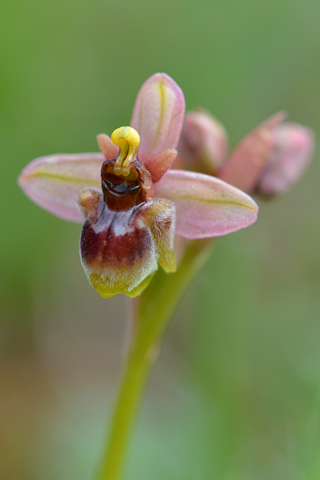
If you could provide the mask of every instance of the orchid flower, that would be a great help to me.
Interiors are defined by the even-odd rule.
[[[179,166],[193,169],[196,164],[198,169],[207,174],[216,176],[250,194],[257,193],[265,197],[271,197],[285,193],[297,183],[311,161],[314,149],[314,135],[312,130],[296,123],[284,122],[286,115],[282,112],[274,115],[262,123],[241,140],[230,155],[228,155],[228,141],[225,129],[215,118],[205,111],[187,112],[179,146]]]
[[[134,297],[141,294],[151,280],[159,265],[167,272],[174,272],[176,268],[176,259],[174,251],[174,234],[190,239],[213,237],[226,234],[250,225],[256,220],[258,208],[255,202],[245,193],[217,178],[199,173],[169,169],[174,160],[184,118],[185,104],[183,93],[178,85],[166,74],[158,73],[149,78],[141,87],[136,100],[130,126],[118,127],[110,136],[103,134],[98,135],[98,143],[102,153],[62,154],[45,156],[34,160],[24,169],[19,179],[19,183],[24,192],[37,204],[57,216],[67,220],[84,223],[81,235],[80,250],[82,264],[92,286],[105,298],[121,293]]]

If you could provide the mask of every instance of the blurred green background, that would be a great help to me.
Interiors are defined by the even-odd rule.
[[[17,187],[16,179],[21,169],[34,157],[57,152],[97,151],[96,135],[129,122],[136,93],[145,79],[159,70],[171,75],[185,92],[188,110],[201,105],[211,111],[228,129],[231,147],[254,126],[281,108],[290,112],[290,119],[312,127],[320,137],[320,3],[315,0],[215,0],[110,1],[58,0],[54,2],[18,0],[1,5],[0,152],[2,211],[1,235],[0,412],[0,480],[93,480],[102,450],[112,402],[124,355],[126,305],[123,297],[103,301],[88,284],[79,261],[78,242],[81,227],[55,218],[30,202]],[[170,326],[144,402],[129,457],[126,480],[178,480],[316,480],[320,478],[320,332],[319,165],[317,152],[313,164],[299,185],[285,197],[261,205],[259,221],[254,227],[220,239],[210,260],[196,280]]]

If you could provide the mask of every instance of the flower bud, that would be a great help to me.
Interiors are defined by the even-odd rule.
[[[249,194],[255,191],[262,174],[268,162],[274,143],[274,128],[281,123],[285,117],[285,112],[279,112],[268,119],[258,126],[242,139],[231,154],[228,163],[220,170],[218,177],[225,181]]]
[[[187,112],[178,148],[179,158],[184,168],[211,175],[215,175],[227,159],[228,144],[227,137],[224,128],[215,118],[205,111]]]
[[[310,162],[314,149],[314,135],[312,130],[295,123],[291,123],[287,122],[279,125],[273,130],[273,147],[271,151],[266,165],[260,177],[256,190],[258,194],[269,197],[284,193],[290,189],[300,178]]]

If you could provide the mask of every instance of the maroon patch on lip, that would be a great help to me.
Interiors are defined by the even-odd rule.
[[[152,246],[152,237],[148,227],[138,228],[134,226],[134,218],[137,212],[125,216],[109,211],[105,209],[97,223],[93,226],[89,219],[84,224],[81,235],[80,246],[81,256],[84,264],[94,269],[102,270],[109,267],[116,268],[129,268],[142,261]],[[123,234],[118,233],[123,230]]]

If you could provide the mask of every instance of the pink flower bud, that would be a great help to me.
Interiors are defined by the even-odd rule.
[[[277,126],[273,131],[273,147],[271,151],[266,165],[261,175],[256,189],[257,193],[268,197],[284,193],[290,189],[300,178],[310,162],[314,149],[314,135],[312,130],[295,123],[284,123]]]
[[[184,168],[203,173],[215,175],[224,163],[226,161],[228,149],[228,143],[226,133],[223,126],[212,116],[203,110],[198,112],[187,112],[178,148],[179,158]]]
[[[247,193],[254,192],[265,168],[274,144],[274,128],[281,123],[285,117],[284,112],[279,112],[268,119],[259,125],[241,140],[232,153],[228,162],[217,175],[224,181],[233,185]]]

